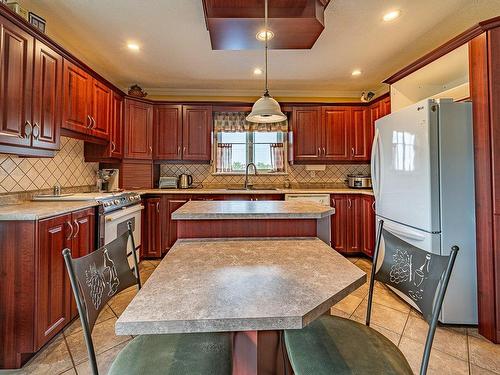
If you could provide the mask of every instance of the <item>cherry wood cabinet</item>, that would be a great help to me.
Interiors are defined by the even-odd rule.
[[[34,68],[33,97],[33,104],[32,121],[33,129],[32,146],[38,148],[57,150],[60,143],[60,130],[62,118],[62,91],[63,69],[63,59],[61,55],[38,40],[35,43]]]
[[[351,110],[350,133],[351,160],[370,161],[371,157],[372,138],[373,139],[369,118],[370,113],[368,109],[364,107],[352,107]]]
[[[141,251],[141,257],[148,258],[160,258],[162,254],[162,230],[163,226],[162,223],[164,219],[160,209],[161,203],[161,197],[150,197],[145,199],[144,199],[143,228]]]
[[[168,237],[167,248],[170,249],[175,243],[177,239],[177,223],[175,220],[171,220],[171,214],[186,203],[191,198],[187,197],[175,197],[171,198],[168,198],[167,207],[167,216],[169,224],[168,227]]]
[[[123,150],[123,137],[124,133],[123,128],[124,123],[123,119],[124,105],[124,101],[123,96],[113,92],[111,99],[111,111],[110,134],[110,140],[108,148],[109,152],[109,156],[112,158],[122,158],[124,153]]]
[[[154,112],[154,143],[153,150],[154,154],[153,158],[160,160],[182,160],[182,142],[183,136],[182,105],[155,105]]]
[[[292,109],[291,132],[290,142],[293,147],[293,161],[302,161],[319,160],[321,154],[322,146],[321,107],[295,107]]]
[[[331,107],[322,107],[322,155],[321,160],[341,161],[350,160],[351,158],[350,141],[350,130],[351,126],[350,119],[350,108],[338,106],[338,107],[333,106]]]
[[[79,67],[68,60],[64,60],[63,69],[64,73],[63,84],[63,104],[63,117],[62,128],[79,133],[87,134],[92,124],[92,120],[90,116],[91,110],[91,103],[92,77]]]
[[[92,125],[90,128],[90,135],[100,138],[109,139],[111,115],[111,100],[112,92],[110,88],[96,79],[92,78],[91,96],[91,113]]]
[[[124,146],[124,158],[136,159],[152,160],[153,124],[153,107],[151,104],[141,101],[130,99],[125,99],[125,123],[124,127],[125,131]]]
[[[212,123],[212,106],[199,106],[191,105],[189,106],[183,106],[182,146],[182,159],[192,161],[211,161],[211,147]]]
[[[372,209],[373,197],[369,195],[351,194],[336,194],[331,196],[331,204],[335,209],[335,213],[332,217],[331,222],[332,247],[341,253],[346,254],[353,254],[364,253],[369,256],[373,254],[375,238],[375,217]]]

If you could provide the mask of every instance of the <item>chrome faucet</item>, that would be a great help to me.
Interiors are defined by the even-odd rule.
[[[53,195],[56,196],[60,196],[61,194],[61,187],[60,183],[56,183],[53,187]]]
[[[248,181],[248,177],[249,167],[252,166],[254,170],[254,174],[257,175],[257,169],[254,163],[248,163],[246,167],[245,176],[245,178],[244,189],[248,190],[249,189],[252,187],[252,184],[249,184]]]

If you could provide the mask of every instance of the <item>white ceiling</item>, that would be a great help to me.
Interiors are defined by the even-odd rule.
[[[46,19],[48,34],[119,87],[125,88],[137,82],[152,94],[179,95],[261,95],[264,78],[253,76],[253,68],[263,66],[263,51],[256,50],[236,51],[211,51],[209,36],[205,23],[201,0],[20,0],[23,5]],[[384,90],[383,80],[398,70],[481,20],[500,15],[500,0],[332,0],[326,11],[325,29],[311,50],[287,50],[271,51],[269,68],[271,93],[277,96],[310,96],[321,97],[349,96],[358,97],[362,90]],[[392,9],[401,9],[401,18],[385,24],[381,19],[384,13]],[[141,46],[140,52],[132,53],[126,47],[127,41],[137,41]],[[362,69],[362,76],[352,77],[350,72],[355,69]]]

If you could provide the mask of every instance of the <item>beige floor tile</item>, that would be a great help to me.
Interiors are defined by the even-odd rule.
[[[369,285],[368,283],[365,283],[350,294],[351,295],[353,295],[362,298],[362,299],[366,297],[368,293]]]
[[[470,369],[470,375],[496,375],[499,374],[482,368],[473,364],[471,364]]]
[[[461,333],[449,328],[443,327],[437,327],[433,343],[433,348],[463,360],[468,361],[467,338],[465,332]],[[429,325],[422,319],[410,315],[403,333],[403,336],[418,342],[424,344],[428,333]]]
[[[385,328],[373,323],[370,323],[370,327],[374,329],[383,335],[390,340],[397,346],[399,343],[401,336],[401,335],[391,331]],[[362,324],[366,324],[366,322],[363,318],[353,316],[351,319],[358,322]]]
[[[431,353],[427,375],[469,375],[469,367],[468,363],[446,353],[433,349]],[[412,340],[403,336],[400,342],[399,347],[407,359],[415,374],[418,374],[420,367],[424,348],[424,344]]]
[[[355,264],[356,266],[360,268],[364,271],[368,273],[371,272],[372,265],[371,260],[368,260],[364,258],[360,258]]]
[[[154,272],[155,268],[148,268],[150,269],[145,269],[140,271],[140,275],[142,283],[145,283],[151,275]]]
[[[357,296],[351,294],[346,297],[336,304],[334,306],[335,308],[344,312],[350,316],[356,309],[361,303],[363,299]]]
[[[99,374],[107,374],[114,360],[120,351],[127,345],[129,341],[127,341],[116,346],[96,356]],[[88,360],[78,365],[77,365],[76,369],[79,375],[92,375],[92,373],[89,364]]]
[[[374,294],[373,301],[377,303],[394,309],[405,313],[409,313],[411,307],[404,301],[400,298],[393,292],[384,287],[380,283],[376,283],[374,290]]]
[[[350,262],[355,263],[359,261],[361,259],[358,257],[346,257],[346,260],[347,258]]]
[[[335,306],[330,309],[330,315],[335,316],[341,317],[344,318],[349,318],[351,314],[349,314],[343,311],[338,309]]]
[[[10,373],[21,374],[54,375],[63,373],[65,371],[70,370],[73,366],[67,347],[66,343],[63,336],[59,335],[51,342],[47,345],[26,365],[20,370]]]
[[[119,336],[115,335],[115,326],[116,318],[110,319],[96,325],[92,334],[92,337],[96,354],[99,354],[118,345],[119,344],[129,340],[131,336]],[[83,334],[80,332],[67,336],[66,339],[67,343],[75,364],[81,363],[88,359],[88,356],[84,340]]]
[[[77,375],[77,373],[75,369],[73,368],[71,368],[71,369],[64,372],[59,375]]]
[[[139,270],[148,269],[152,269],[156,268],[156,266],[148,260],[144,260],[139,263]]]
[[[488,341],[485,337],[480,334],[477,327],[469,327],[466,329],[467,331],[468,336],[476,337],[476,338]]]
[[[485,369],[498,373],[500,373],[500,345],[492,343],[482,338],[478,338],[471,336],[468,337],[469,343],[469,348],[470,362],[475,365],[479,366]]]
[[[123,292],[119,294],[109,301],[109,304],[114,313],[119,317],[137,293],[137,291],[134,287],[134,289],[128,290],[127,292],[123,291]]]
[[[402,334],[408,315],[408,313],[404,313],[402,312],[374,302],[372,305],[371,322],[398,334]],[[366,297],[363,301],[354,312],[353,316],[364,320],[366,316],[367,304]]]
[[[65,328],[64,333],[67,336],[81,331],[81,321],[79,317],[75,319]],[[107,304],[106,306],[101,312],[96,322],[96,324],[97,324],[112,318],[115,318],[115,315],[111,309]]]

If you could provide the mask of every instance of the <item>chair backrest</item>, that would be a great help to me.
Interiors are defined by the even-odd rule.
[[[373,259],[373,264],[368,297],[368,306],[365,324],[370,325],[370,319],[375,279],[401,292],[412,300],[422,313],[424,318],[429,324],[429,329],[420,373],[425,375],[433,339],[444,297],[459,248],[455,245],[451,249],[450,255],[444,256],[426,251],[410,244],[382,228],[385,222],[381,219],[378,226],[376,247]],[[379,269],[377,263],[382,237],[384,241],[384,256]]]
[[[141,285],[132,227],[129,221],[127,231],[108,244],[83,257],[72,259],[70,250],[66,248],[62,252],[64,257],[81,322],[93,373],[97,375],[97,364],[91,334],[99,314],[111,298],[121,291],[136,284],[139,290]],[[130,239],[132,246],[133,269],[130,268],[127,256],[127,247]]]

